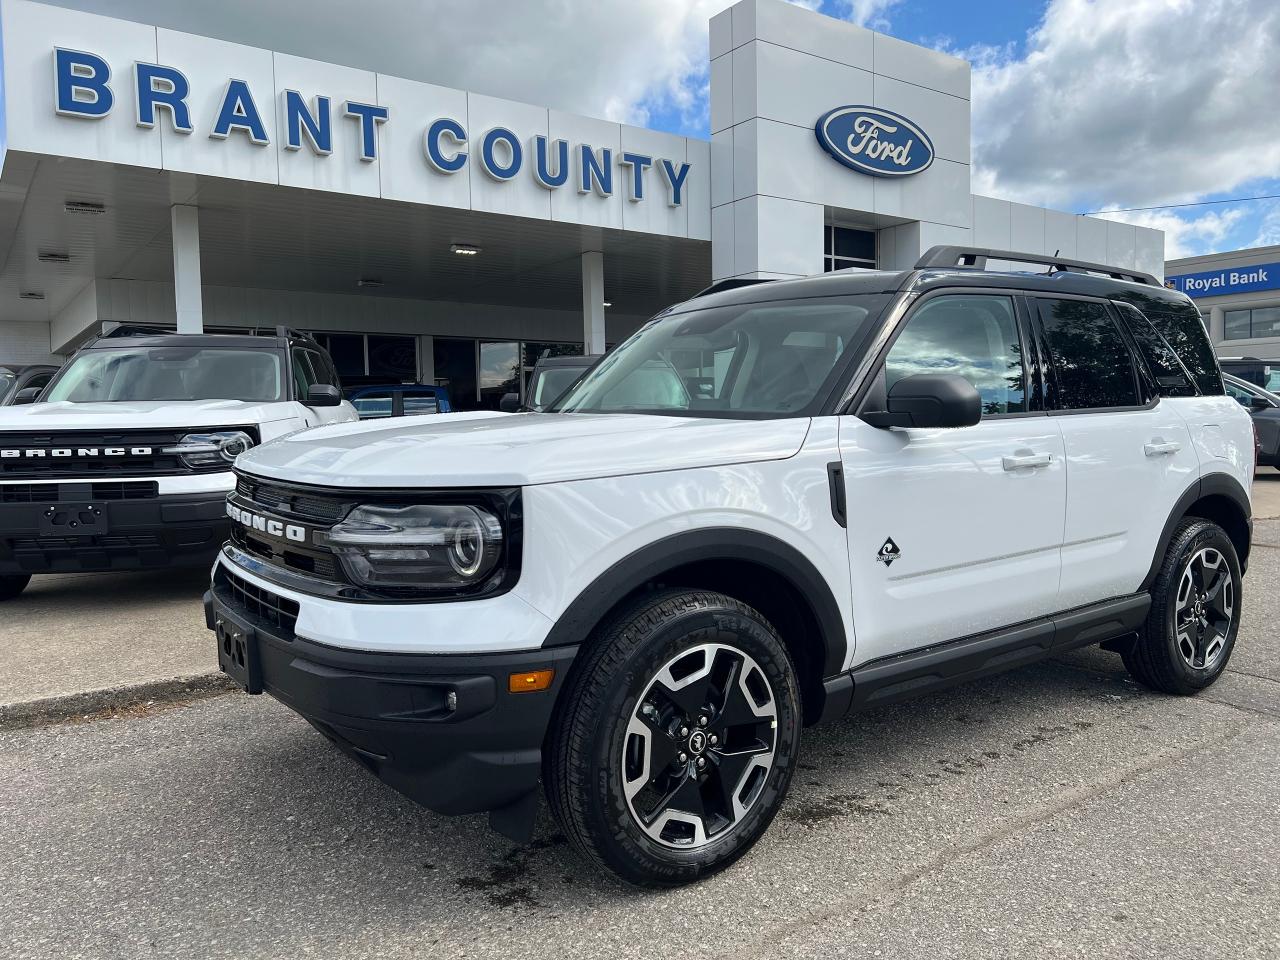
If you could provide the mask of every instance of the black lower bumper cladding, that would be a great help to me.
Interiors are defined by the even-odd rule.
[[[51,488],[0,487],[0,575],[113,571],[205,566],[211,564],[220,545],[230,536],[230,524],[226,517],[225,492],[161,496],[144,494],[136,499],[119,499],[120,490],[103,491],[104,484],[60,484]]]
[[[295,636],[286,597],[268,602],[261,589],[220,567],[205,601],[207,626],[216,633],[220,667],[250,693],[267,693],[298,713],[335,744],[393,788],[426,807],[445,815],[489,811],[494,828],[516,839],[527,839],[532,830],[544,734],[577,647],[492,654],[386,654],[336,648]],[[510,673],[554,669],[553,685],[547,691],[509,693]]]

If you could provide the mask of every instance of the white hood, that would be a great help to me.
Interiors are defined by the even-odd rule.
[[[257,424],[300,416],[293,402],[262,403],[231,400],[192,401],[101,402],[97,403],[63,401],[16,406],[0,407],[0,433],[6,430],[26,431],[172,428],[176,429]]]
[[[337,425],[294,434],[250,450],[237,460],[237,467],[257,475],[301,483],[336,486],[418,488],[468,486],[516,486],[789,458],[799,451],[809,427],[809,419],[728,420],[629,414],[530,414],[482,416],[444,415]]]

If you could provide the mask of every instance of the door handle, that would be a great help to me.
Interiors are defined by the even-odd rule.
[[[1051,454],[1046,453],[1040,454],[1030,454],[1007,456],[1002,458],[1003,469],[1007,471],[1013,471],[1026,468],[1036,468],[1048,466],[1051,462]]]
[[[1176,441],[1164,441],[1157,437],[1154,441],[1144,444],[1144,451],[1147,457],[1153,457],[1174,454],[1181,450],[1181,444]]]

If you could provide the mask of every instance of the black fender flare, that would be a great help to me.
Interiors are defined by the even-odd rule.
[[[841,673],[848,644],[843,617],[832,589],[813,563],[799,550],[776,537],[750,529],[715,527],[678,533],[650,543],[612,565],[576,597],[563,612],[543,642],[543,647],[578,645],[587,640],[592,630],[618,601],[646,583],[660,578],[665,573],[692,563],[717,560],[747,561],[767,569],[788,581],[808,605],[821,631],[823,678]]]
[[[1176,502],[1163,528],[1148,572],[1139,589],[1149,591],[1158,573],[1175,528],[1195,502],[1207,496],[1222,496],[1230,500],[1239,507],[1247,521],[1252,521],[1251,505],[1248,493],[1236,478],[1226,473],[1216,472],[1202,476],[1191,484]],[[1247,565],[1248,552],[1240,558],[1242,569]]]

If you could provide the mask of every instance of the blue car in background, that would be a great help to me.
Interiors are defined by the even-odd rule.
[[[393,384],[357,387],[347,391],[347,398],[355,408],[361,420],[392,417],[425,415],[451,412],[452,408],[447,389],[443,387],[419,384]]]

